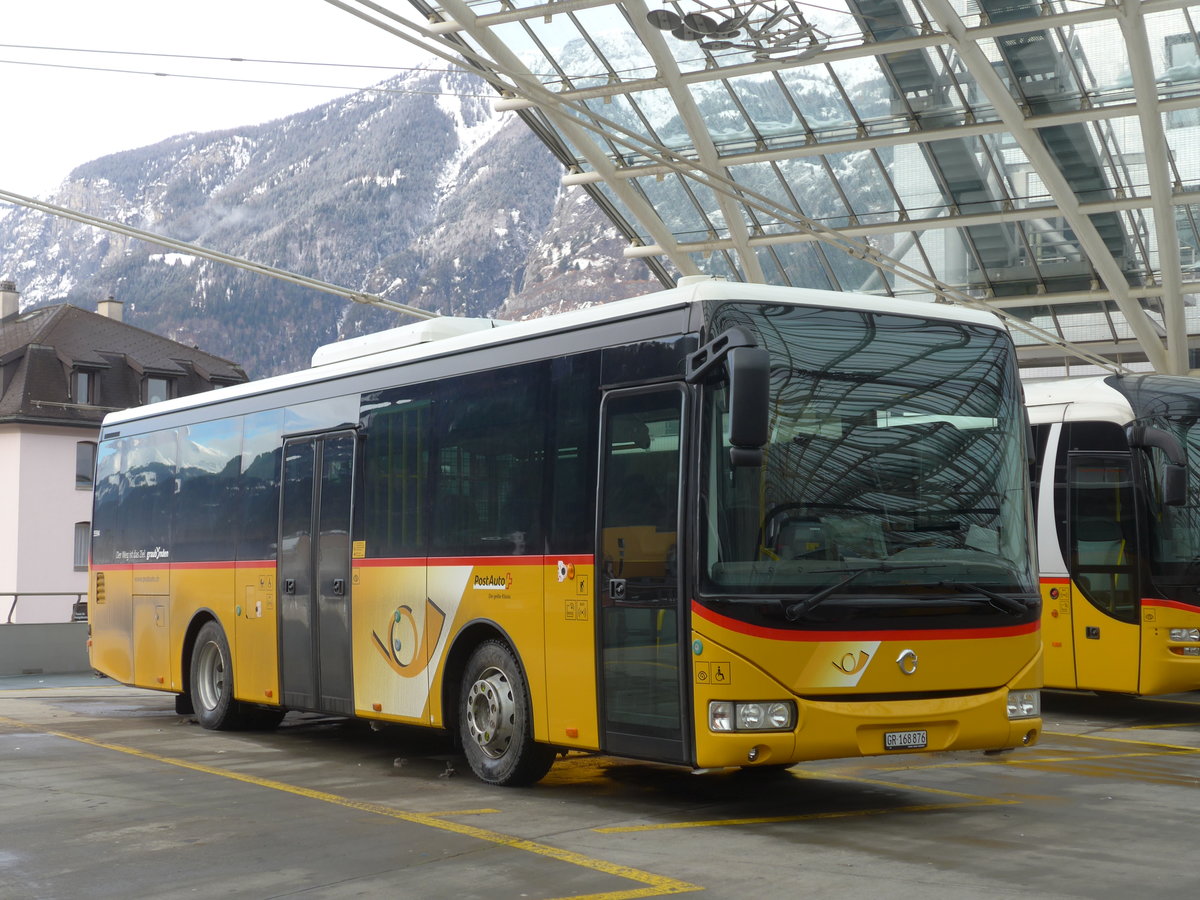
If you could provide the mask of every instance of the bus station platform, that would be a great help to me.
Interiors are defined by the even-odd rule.
[[[448,742],[429,732],[293,713],[273,732],[209,732],[174,711],[173,695],[128,688],[86,675],[0,677],[0,898],[358,897],[623,898],[700,894],[715,898],[806,896],[1124,898],[1150,892],[1190,896],[1200,780],[1200,698],[1190,695],[1151,699],[1059,693],[1043,695],[1045,733],[1038,746],[1002,754],[915,754],[803,764],[782,772],[693,772],[613,758],[572,754],[531,789],[492,788],[479,783]]]

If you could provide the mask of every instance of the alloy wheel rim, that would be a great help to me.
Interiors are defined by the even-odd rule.
[[[490,667],[469,688],[466,706],[466,716],[469,735],[483,753],[491,759],[499,759],[508,749],[514,736],[516,707],[511,684],[506,674],[498,668]]]

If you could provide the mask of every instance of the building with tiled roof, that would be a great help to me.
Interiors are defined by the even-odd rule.
[[[123,303],[111,298],[100,302],[96,313],[63,303],[20,312],[20,296],[13,282],[0,282],[0,503],[6,514],[0,517],[0,622],[69,621],[72,604],[86,596],[92,484],[97,436],[101,420],[107,412],[247,381],[241,366],[190,346],[156,335],[122,321]]]

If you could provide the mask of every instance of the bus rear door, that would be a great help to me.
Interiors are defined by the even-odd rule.
[[[280,675],[282,702],[286,707],[353,714],[353,698],[350,605],[351,579],[350,523],[356,437],[353,432],[338,432],[287,440],[284,447],[279,546]]]

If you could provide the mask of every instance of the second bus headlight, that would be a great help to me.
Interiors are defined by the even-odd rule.
[[[711,701],[709,705],[709,720],[710,730],[717,732],[746,731],[784,731],[793,729],[795,721],[795,705],[790,701]]]
[[[1036,690],[1024,690],[1020,691],[1009,691],[1007,705],[1008,719],[1014,719],[1031,718],[1040,716],[1040,692]]]
[[[1173,642],[1195,642],[1200,641],[1200,628],[1173,628],[1169,630],[1169,640]]]

